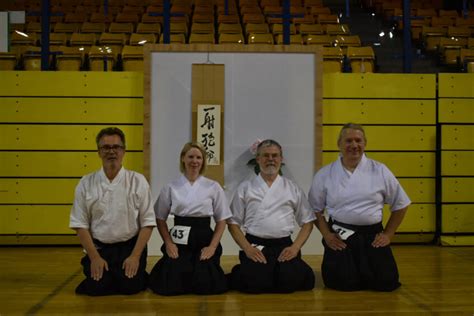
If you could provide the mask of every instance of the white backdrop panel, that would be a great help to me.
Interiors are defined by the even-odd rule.
[[[252,158],[248,147],[257,139],[273,138],[283,146],[284,163],[283,174],[297,182],[306,193],[309,189],[316,161],[314,156],[315,136],[315,59],[312,53],[246,53],[153,52],[151,62],[152,66],[150,90],[151,96],[150,174],[152,191],[155,199],[164,185],[179,175],[179,155],[182,145],[191,140],[191,88],[192,64],[212,63],[225,65],[224,161],[225,167],[225,192],[230,201],[237,185],[244,179],[252,175],[252,169],[245,164]],[[303,250],[303,254],[322,254],[322,249],[319,232],[315,229]],[[238,248],[227,231],[222,240],[224,254],[237,255]],[[150,255],[160,254],[161,239],[155,231],[149,246]]]

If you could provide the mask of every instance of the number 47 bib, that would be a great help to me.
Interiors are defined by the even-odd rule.
[[[187,245],[188,243],[189,234],[191,229],[191,227],[187,226],[182,226],[178,225],[173,227],[170,231],[170,235],[174,243],[177,244]]]
[[[354,231],[340,226],[336,224],[333,224],[332,227],[333,230],[339,235],[342,240],[345,240],[353,234],[354,234]]]

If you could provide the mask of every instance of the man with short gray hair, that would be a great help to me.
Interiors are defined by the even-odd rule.
[[[257,148],[256,160],[260,169],[259,174],[252,179],[245,181],[239,185],[231,203],[231,209],[233,216],[228,222],[229,231],[236,242],[242,250],[239,254],[240,264],[233,268],[229,278],[231,288],[248,293],[288,293],[301,290],[310,290],[314,288],[315,278],[313,271],[302,259],[300,250],[311,233],[315,215],[310,209],[304,192],[292,181],[280,175],[280,170],[283,158],[281,145],[273,140],[264,140]],[[296,238],[293,242],[291,236],[295,229],[295,221],[301,228]]]
[[[156,225],[150,188],[147,181],[143,175],[123,168],[122,161],[125,154],[125,134],[117,127],[104,128],[99,132],[96,139],[99,156],[102,160],[103,167],[99,170],[83,177],[76,188],[74,202],[70,216],[70,228],[75,230],[86,253],[81,262],[86,279],[82,281],[76,289],[76,293],[96,296],[118,294],[133,294],[146,289],[148,275],[145,270],[147,254],[146,246],[153,229]]]

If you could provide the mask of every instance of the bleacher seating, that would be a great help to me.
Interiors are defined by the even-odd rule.
[[[472,11],[466,11],[466,12],[442,8],[447,4],[441,1],[425,0],[415,0],[410,2],[410,6],[411,10],[410,14],[411,34],[414,44],[421,53],[433,59],[434,64],[445,67],[446,71],[467,71],[467,67],[463,66],[460,60],[461,56],[461,51],[468,48],[469,40],[474,37],[474,13],[472,9],[472,4],[466,1],[467,9]],[[365,6],[370,7],[380,13],[383,9],[386,22],[391,22],[396,26],[397,30],[402,31],[404,26],[402,22],[403,12],[400,1],[390,0],[377,0],[373,2],[365,0],[363,2]],[[393,14],[387,14],[392,7]]]
[[[207,22],[203,23],[199,22],[193,22],[191,26],[191,33],[198,34],[214,34],[214,23],[212,22]]]
[[[75,46],[88,47],[95,45],[97,37],[96,34],[92,33],[73,33],[70,38],[70,46],[73,47]]]
[[[320,35],[325,33],[325,31],[321,24],[300,24],[298,28],[298,31],[302,36],[311,34],[316,35]]]
[[[305,43],[301,34],[291,34],[290,37],[290,45],[302,45]],[[278,34],[276,38],[276,44],[280,44],[278,45],[284,44],[283,34]]]
[[[438,46],[438,51],[441,63],[448,65],[454,65],[458,64],[458,57],[459,59],[461,49],[467,47],[467,38],[444,37],[440,39]]]
[[[271,25],[271,31],[273,35],[283,34],[283,24],[277,23]],[[294,24],[290,24],[290,34],[296,34],[296,28]]]
[[[242,34],[243,33],[220,33],[219,38],[219,42],[220,44],[229,43],[233,43],[244,44],[245,42],[245,40]]]
[[[122,56],[123,64],[124,71],[143,71],[143,46],[139,45],[140,46],[133,46],[125,45],[123,48],[122,52]]]
[[[192,44],[201,43],[214,44],[215,42],[214,35],[210,33],[192,33],[190,34],[189,43]]]
[[[100,34],[106,31],[107,26],[105,23],[99,22],[83,22],[83,23],[80,30],[81,33],[93,33]]]
[[[318,45],[328,47],[333,46],[333,38],[330,36],[326,34],[318,34],[314,35],[312,34],[308,34],[305,38],[305,43],[308,45]]]
[[[334,41],[334,45],[340,47],[344,50],[346,50],[348,46],[349,47],[357,47],[361,46],[361,41],[359,36],[357,35],[337,35]]]
[[[268,24],[264,23],[247,23],[245,27],[245,31],[247,35],[248,36],[251,32],[252,34],[259,33],[269,33],[270,31]]]
[[[459,59],[460,65],[464,71],[470,73],[474,73],[474,48],[470,48],[466,49],[462,48],[464,49],[461,49]]]
[[[1,53],[0,51],[0,71],[7,70],[14,70],[16,66],[17,62],[17,59],[15,54],[13,53]]]
[[[81,70],[84,61],[85,51],[85,46],[70,46],[72,47],[65,46],[61,46],[57,49],[60,53],[56,55],[56,66],[57,70],[64,71],[77,71]],[[90,49],[91,46],[87,46],[87,51],[91,50]]]
[[[363,73],[370,72],[374,72],[375,64],[375,54],[372,47],[368,46],[364,47],[356,47],[352,46],[347,48],[347,56],[351,66],[352,72],[359,72]]]
[[[344,61],[344,57],[342,49],[338,47],[323,47],[323,72],[327,73],[338,72],[342,72],[343,70]]]
[[[149,33],[132,33],[129,40],[129,45],[134,46],[149,44],[155,44],[157,40],[155,34]]]
[[[106,47],[96,46],[92,46],[89,52],[89,56],[90,70],[95,71],[112,71],[116,65],[118,52]],[[120,48],[120,53],[122,50]]]
[[[99,59],[100,50],[94,46],[100,47],[114,56],[107,70],[125,70],[121,62],[124,52],[130,55],[130,49],[123,50],[127,46],[137,46],[140,42],[153,43],[163,43],[163,0],[109,0],[106,8],[101,0],[73,0],[69,1],[51,0],[51,10],[54,14],[51,18],[50,50],[57,51],[60,47],[64,52],[62,56],[53,56],[55,69],[69,68],[82,70],[103,69],[90,61]],[[222,0],[171,0],[170,43],[230,43],[283,45],[282,0],[229,0],[227,8]],[[474,33],[474,15],[465,17],[455,10],[444,10],[436,6],[430,6],[430,0],[412,0],[411,13],[411,28],[413,40],[426,52],[430,52],[443,64],[452,65],[464,70],[462,56],[467,58]],[[355,67],[349,67],[355,56],[349,56],[348,49],[352,47],[368,47],[357,34],[352,34],[348,25],[340,23],[339,16],[321,0],[291,0],[290,45],[318,45],[328,48],[325,58],[335,51],[334,58],[339,60],[336,68],[340,71],[355,71]],[[11,33],[11,53],[1,55],[3,67],[10,68],[13,62],[15,69],[34,69],[33,61],[39,54],[24,47],[34,47],[36,52],[40,46],[41,23],[38,14],[27,14],[27,23],[13,26],[17,32]],[[363,0],[366,6],[371,6],[386,19],[394,21],[400,31],[403,27],[401,20],[403,13],[400,0]],[[38,1],[24,0],[20,7],[30,13],[38,12],[42,9]],[[77,58],[77,49],[82,49],[79,66],[64,66],[68,54]],[[365,71],[375,71],[375,55],[371,64]],[[136,54],[134,58],[143,58],[143,54]],[[342,52],[342,65],[339,58]]]
[[[350,34],[350,30],[347,24],[327,24],[325,27],[326,33],[329,35],[348,35]]]
[[[170,34],[170,43],[175,43],[184,44],[186,43],[186,39],[184,34],[182,33],[177,33],[175,34]],[[162,43],[164,42],[164,36],[165,35],[161,34],[159,42]]]
[[[248,42],[248,44],[274,44],[274,39],[271,33],[250,33],[247,38]]]
[[[140,22],[142,23],[138,23],[136,29],[136,33],[149,33],[154,34],[158,36],[161,34],[161,24],[159,23],[146,23]]]
[[[30,70],[37,71],[41,70],[41,54],[40,56],[41,49],[42,48],[38,47],[29,46],[28,49],[23,52],[22,56],[23,66],[25,70]]]
[[[219,23],[218,28],[218,34],[241,34],[242,32],[242,28],[240,24],[238,23]]]

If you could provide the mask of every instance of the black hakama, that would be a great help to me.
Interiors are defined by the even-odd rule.
[[[283,249],[292,245],[291,237],[280,238],[276,239],[266,239],[247,234],[246,239],[252,244],[263,246],[262,251],[267,261],[266,264],[255,262],[247,257],[244,251],[239,251],[240,264],[234,266],[229,276],[230,288],[248,293],[289,293],[301,290],[313,290],[315,283],[315,277],[313,271],[307,263],[302,260],[300,251],[296,257],[291,260],[283,262],[278,262],[278,258]]]
[[[137,273],[133,278],[129,278],[125,275],[125,271],[122,267],[123,263],[130,255],[137,241],[137,236],[127,241],[110,244],[106,244],[94,239],[94,242],[100,255],[108,263],[108,271],[104,269],[102,278],[97,281],[91,278],[91,270],[90,268],[91,262],[87,254],[82,258],[81,262],[86,279],[79,284],[76,289],[76,294],[84,294],[92,296],[99,296],[119,294],[129,295],[134,294],[146,289],[148,276],[146,270],[147,248],[144,249],[141,255]]]
[[[391,250],[390,246],[376,248],[371,245],[375,238],[376,234],[381,232],[384,229],[381,223],[367,226],[351,225],[334,221],[330,221],[328,225],[332,228],[333,223],[356,232],[345,240],[347,247],[343,250],[336,251],[329,248],[323,238],[323,243],[325,250],[322,265],[322,276],[326,287],[344,291],[370,290],[383,291],[392,291],[396,289],[400,286],[397,266]]]
[[[161,248],[163,256],[156,264],[150,273],[149,286],[155,293],[163,295],[176,295],[192,293],[201,295],[212,294],[219,294],[227,291],[227,283],[224,272],[220,265],[220,258],[222,254],[222,247],[220,243],[214,254],[210,259],[200,261],[201,249],[210,245],[214,233],[210,227],[210,218],[184,217],[175,216],[174,225],[191,226],[187,245],[177,244],[179,257],[175,259],[170,258],[167,254],[165,244]]]

